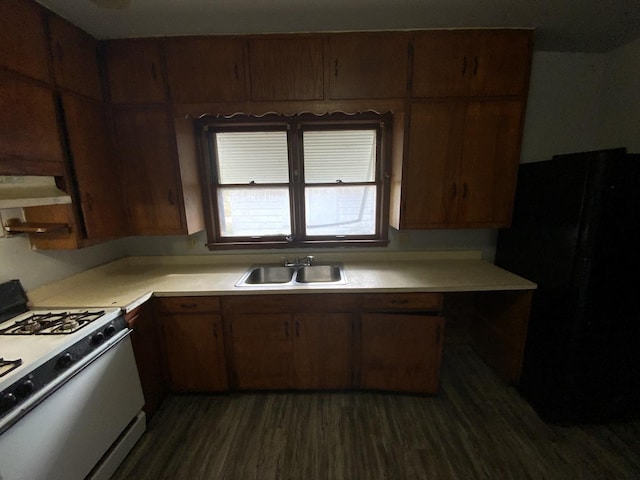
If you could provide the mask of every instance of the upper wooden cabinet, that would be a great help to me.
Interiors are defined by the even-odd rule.
[[[495,228],[508,226],[510,222],[519,158],[523,108],[521,100],[507,101],[471,101],[413,103],[411,107],[409,139],[402,176],[402,203],[398,228],[416,229],[435,228]]]
[[[288,37],[284,38],[253,38],[248,40],[248,46],[251,86],[251,98],[255,101],[286,100],[319,100],[323,98],[324,90],[323,61],[323,42],[321,38]]]
[[[111,101],[115,103],[161,103],[166,101],[166,83],[164,79],[159,41],[155,39],[111,40],[104,44],[104,55]]]
[[[180,131],[179,125],[174,125],[166,107],[136,107],[134,108],[116,108],[114,113],[118,150],[122,168],[124,195],[129,217],[132,233],[142,235],[155,235],[186,234],[201,230],[203,226],[199,179],[195,156],[195,140],[193,134]]]
[[[327,74],[329,85],[329,95],[331,99],[364,99],[387,98],[405,98],[407,90],[407,73],[409,38],[406,33],[351,33],[347,34],[333,34],[329,36],[329,52],[327,66]]]
[[[49,23],[51,47],[55,84],[60,87],[95,99],[102,100],[102,89],[97,52],[97,41],[85,32],[58,16],[49,15]]]
[[[211,37],[183,37],[168,38],[164,40],[166,58],[168,81],[172,99],[174,103],[187,103],[241,101],[245,100],[245,77],[243,55],[243,44],[242,39],[234,37]]]
[[[412,97],[481,96],[497,96],[526,95],[530,70],[532,43],[532,30],[449,30],[420,32],[415,35],[413,47]]]
[[[0,65],[30,77],[47,82],[50,82],[49,61],[49,54],[47,38],[45,31],[45,24],[43,8],[35,2],[22,0],[3,0],[0,4]]]
[[[54,92],[41,84],[16,74],[1,72],[0,77],[0,172],[5,175],[64,175],[64,159],[58,126]]]
[[[93,240],[125,236],[128,230],[128,223],[123,200],[118,167],[111,142],[105,108],[101,103],[73,94],[66,93],[61,95],[70,154],[75,173],[81,209],[87,238]]]

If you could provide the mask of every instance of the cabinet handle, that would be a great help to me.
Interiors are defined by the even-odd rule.
[[[477,55],[475,58],[474,56],[474,66],[473,75],[475,76],[477,74],[479,63]]]
[[[296,321],[295,324],[295,336],[298,337],[299,337],[299,321]]]
[[[174,205],[173,191],[171,189],[169,190],[168,191],[168,201],[171,206],[175,206]]]
[[[180,304],[180,308],[189,310],[197,307],[197,303],[193,303],[189,304]]]
[[[91,211],[93,211],[93,199],[90,193],[87,192],[86,195],[88,209]]]
[[[152,63],[151,68],[151,74],[154,81],[157,81],[157,73],[155,63]]]
[[[338,77],[338,59],[335,59],[334,64],[334,75],[337,80]]]
[[[61,42],[56,42],[56,54],[59,60],[62,62],[63,53],[63,49],[60,43]]]
[[[463,77],[466,73],[467,67],[467,56],[464,56],[463,59],[463,64],[462,75]]]
[[[234,63],[234,72],[235,80],[238,81],[239,81],[239,73],[238,64],[236,63]]]
[[[462,198],[466,198],[468,193],[468,187],[466,183],[463,183],[463,189]]]
[[[289,322],[287,321],[284,322],[285,333],[285,337],[289,338]]]
[[[396,300],[392,300],[392,305],[404,305],[408,303],[408,300],[406,299],[398,300],[397,298]]]
[[[213,332],[214,338],[218,339],[217,327],[217,323],[214,322],[213,325]]]

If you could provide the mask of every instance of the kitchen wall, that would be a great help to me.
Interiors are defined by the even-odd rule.
[[[630,152],[640,152],[640,106],[637,100],[637,93],[640,89],[640,39],[627,45],[603,54],[593,54],[558,52],[538,52],[534,54],[529,98],[522,150],[522,162],[528,162],[549,159],[553,154],[627,145]],[[28,290],[127,255],[192,255],[209,253],[204,244],[206,240],[204,232],[187,237],[147,237],[123,239],[76,251],[31,251],[26,237],[0,238],[0,282],[19,277]],[[474,249],[482,251],[485,259],[492,260],[495,252],[496,231],[490,230],[458,230],[399,232],[391,230],[391,249],[402,250]]]
[[[606,82],[605,87],[601,94],[603,101],[603,108],[601,112],[601,119],[603,123],[600,133],[600,145],[605,147],[626,146],[631,153],[640,153],[640,39],[637,40],[615,50],[608,55],[605,67]]]

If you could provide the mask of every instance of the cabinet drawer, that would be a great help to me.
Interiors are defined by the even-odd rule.
[[[218,297],[163,297],[159,298],[156,298],[156,307],[159,314],[186,313],[218,312],[220,309],[220,302]]]
[[[289,294],[281,295],[276,294],[272,295],[254,295],[228,296],[223,298],[223,314],[256,313],[325,312],[348,312],[357,311],[359,307],[359,296],[350,294]]]
[[[441,311],[442,307],[442,293],[401,293],[397,294],[394,293],[390,294],[362,294],[362,305],[363,311],[380,311],[407,310],[437,312]]]

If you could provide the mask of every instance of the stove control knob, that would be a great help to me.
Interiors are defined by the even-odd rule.
[[[105,335],[108,337],[112,336],[115,332],[116,330],[114,325],[112,324],[111,324],[107,326],[104,331]]]
[[[57,360],[57,366],[61,368],[67,368],[73,363],[73,359],[72,354],[68,352],[64,354]]]
[[[35,390],[35,386],[32,380],[27,380],[22,383],[16,388],[16,393],[18,397],[22,397],[23,398],[29,396]]]
[[[9,409],[17,404],[17,397],[12,393],[5,393],[0,400],[0,411],[10,410]]]
[[[102,332],[98,332],[92,337],[91,342],[94,346],[96,346],[102,344],[105,340],[105,336]]]

